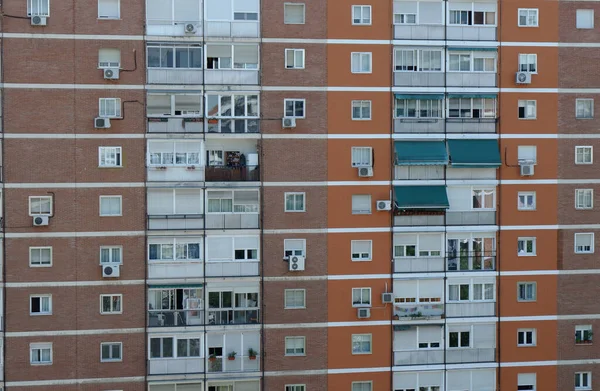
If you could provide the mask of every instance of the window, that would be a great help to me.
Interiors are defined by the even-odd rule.
[[[293,385],[285,385],[285,391],[306,391],[306,387],[305,385],[301,385],[295,384]]]
[[[592,164],[593,162],[593,147],[591,146],[576,146],[575,149],[575,164]]]
[[[470,346],[470,331],[453,331],[449,333],[449,343],[448,348],[464,348]]]
[[[470,288],[469,284],[456,284],[448,286],[448,302],[466,301],[470,301]]]
[[[99,57],[98,68],[102,69],[107,68],[120,68],[120,59],[121,57],[119,49],[112,49],[104,48],[99,50]]]
[[[592,389],[591,384],[591,376],[592,376],[591,372],[576,372],[575,375],[575,390],[590,390]]]
[[[372,334],[352,334],[352,354],[372,354]]]
[[[537,73],[537,54],[519,54],[518,60],[519,62],[519,71],[522,72]]]
[[[495,191],[492,189],[487,190],[485,189],[472,189],[472,209],[495,209]]]
[[[454,284],[448,285],[448,301],[452,302],[483,301],[489,301],[494,300],[495,287],[493,283],[480,283],[472,284],[466,283],[462,283],[460,284]]]
[[[452,72],[495,72],[496,68],[496,61],[495,54],[485,54],[485,52],[475,52],[471,53],[450,53],[448,57],[449,61],[448,70]]]
[[[593,209],[593,189],[575,189],[575,209]]]
[[[360,101],[352,101],[352,120],[371,120],[371,101],[362,100]]]
[[[48,216],[52,215],[52,196],[30,196],[29,199],[29,216],[44,215],[48,215]]]
[[[122,216],[122,196],[100,196],[99,202],[100,206],[100,216]]]
[[[371,306],[371,288],[352,288],[352,303],[353,307],[367,307]]]
[[[202,95],[198,94],[178,93],[153,93],[147,95],[147,113],[148,117],[199,117],[202,113]],[[179,143],[173,143],[176,145]]]
[[[174,358],[174,337],[157,337],[155,338],[150,338],[150,358]]]
[[[196,44],[166,44],[151,43],[147,45],[147,68],[184,69],[201,69],[203,64],[202,45]],[[233,45],[221,46],[224,53],[223,57],[226,58],[226,68],[231,68],[232,62],[232,57]],[[207,67],[209,68],[214,65],[213,57],[210,53],[210,46],[207,46]]]
[[[201,357],[200,349],[201,347],[200,338],[177,338],[176,341],[177,349],[176,353],[178,357]]]
[[[397,13],[399,14],[394,14],[394,24],[416,24],[416,13]]]
[[[536,208],[536,193],[534,192],[519,192],[518,195],[518,210],[535,210]]]
[[[285,49],[285,69],[304,69],[305,65],[305,49]]]
[[[351,73],[371,73],[372,65],[371,61],[372,57],[372,53],[368,52],[352,52],[351,55]]]
[[[594,253],[594,233],[575,233],[575,253]]]
[[[590,325],[577,325],[575,328],[575,343],[578,344],[587,344],[592,343],[592,337],[593,335],[592,330],[592,326]]]
[[[305,337],[285,337],[285,356],[305,356]]]
[[[120,15],[120,0],[98,0],[98,19],[119,19]]]
[[[122,247],[118,246],[100,246],[100,264],[122,264]]]
[[[27,16],[49,16],[49,0],[27,0]]]
[[[536,287],[537,284],[534,282],[520,282],[517,284],[518,292],[518,301],[525,301],[523,302],[532,301],[536,301],[537,296]]]
[[[284,24],[305,24],[305,3],[284,3]]]
[[[30,267],[47,267],[52,266],[52,247],[29,247],[29,263]]]
[[[365,5],[352,5],[352,25],[371,25],[371,6]]]
[[[518,376],[518,383],[517,390],[520,391],[535,391],[536,385],[536,375],[535,373],[531,373],[523,374],[519,373]]]
[[[200,251],[201,243],[200,239],[187,238],[185,239],[175,239],[166,241],[166,240],[161,243],[150,243],[148,252],[150,261],[165,261],[200,260]],[[236,257],[241,256],[252,255],[257,256],[257,249],[252,250],[246,249],[235,249]],[[242,252],[242,254],[238,254],[238,250]]]
[[[106,343],[101,343],[100,347],[101,351],[101,362],[113,362],[122,361],[122,343],[118,342],[104,342]]]
[[[30,365],[45,365],[52,364],[52,343],[31,343],[30,346]]]
[[[305,99],[284,99],[284,104],[285,118],[305,118]]]
[[[122,151],[121,147],[99,147],[99,167],[122,167]]]
[[[471,25],[475,26],[486,25],[495,25],[495,12],[491,11],[482,11],[460,10],[450,10],[450,19],[449,24],[454,25]]]
[[[394,66],[395,71],[408,72],[442,72],[442,57],[443,55],[442,50],[432,49],[399,49],[395,51],[394,58],[395,65]]]
[[[30,298],[30,315],[52,315],[52,295],[31,295]]]
[[[352,147],[351,152],[351,161],[352,167],[372,167],[373,164],[372,159],[372,147]]]
[[[534,164],[537,163],[537,147],[535,146],[518,146],[518,161],[521,162],[526,162]]]
[[[485,283],[483,284],[473,284],[473,301],[489,301],[494,300],[495,287],[493,283]]]
[[[594,115],[593,111],[594,101],[593,99],[576,99],[576,119],[591,119]]]
[[[536,344],[536,330],[534,329],[518,329],[517,334],[518,335],[517,340],[517,345],[520,347],[531,346],[535,346]]]
[[[372,241],[368,240],[351,240],[351,257],[352,261],[370,261],[372,252]]]
[[[448,101],[448,118],[495,118],[496,115],[495,110],[495,99],[483,98],[450,98]]]
[[[122,314],[122,294],[108,294],[106,295],[100,295],[100,314]]]
[[[362,381],[358,382],[352,382],[352,391],[373,391],[372,385],[372,381]]]
[[[536,119],[536,100],[518,100],[518,119]]]
[[[352,195],[352,214],[371,214],[371,195]]]
[[[576,12],[576,29],[594,29],[594,9],[577,9]]]
[[[536,254],[536,238],[532,237],[528,238],[518,238],[518,256],[535,256]]]
[[[158,141],[150,141],[148,144],[148,166],[182,166],[199,165],[202,147],[202,143],[200,142],[190,140],[186,142]]]
[[[395,99],[395,112],[396,118],[421,118],[436,119],[441,118],[442,114],[442,100],[426,100],[404,99]]]
[[[518,27],[538,27],[538,9],[518,9]]]
[[[292,256],[305,256],[306,252],[306,239],[284,239],[284,257],[288,258]]]
[[[285,289],[284,294],[284,309],[302,309],[306,308],[305,298],[306,294],[305,289]]]
[[[121,99],[117,98],[99,98],[99,117],[106,118],[121,118]]]
[[[306,212],[305,205],[305,193],[285,193],[285,212]]]

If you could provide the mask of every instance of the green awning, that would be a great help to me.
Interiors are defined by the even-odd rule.
[[[198,288],[202,288],[204,284],[190,284],[180,283],[182,284],[164,285],[149,285],[148,288],[151,289],[179,289]]]
[[[446,146],[444,141],[395,141],[396,165],[446,165],[448,162],[448,156]]]
[[[395,98],[398,99],[403,99],[422,100],[440,100],[444,99],[444,95],[442,94],[395,94]]]
[[[496,168],[501,165],[501,161],[499,149],[498,140],[482,139],[459,139],[457,140],[448,140],[448,147],[451,167],[458,168]]]
[[[455,93],[453,94],[448,94],[448,98],[482,98],[495,99],[497,98],[497,94],[472,94],[474,93],[468,94],[461,94]]]
[[[450,51],[498,51],[498,47],[448,47],[447,50]]]
[[[449,208],[449,203],[445,186],[396,186],[394,189],[394,199],[397,207],[401,209],[445,209]]]

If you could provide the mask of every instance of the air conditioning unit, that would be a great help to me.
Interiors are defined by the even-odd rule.
[[[357,313],[357,317],[360,319],[365,319],[370,318],[370,308],[358,308]]]
[[[117,68],[107,68],[103,70],[104,78],[105,79],[113,80],[115,79],[119,79],[119,69]]]
[[[387,211],[391,210],[391,201],[389,200],[378,200],[376,203],[377,211]]]
[[[528,163],[520,163],[520,175],[523,176],[533,176],[534,174],[534,164],[532,163],[526,162]]]
[[[373,175],[373,168],[371,167],[359,167],[358,170],[358,176],[361,177],[372,177]]]
[[[47,18],[42,16],[32,16],[31,19],[31,25],[34,26],[46,26],[47,24]]]
[[[531,73],[527,72],[517,72],[516,75],[516,84],[530,84],[531,82]]]
[[[304,271],[305,269],[305,257],[301,256],[292,256],[290,257],[289,258],[289,271]]]
[[[296,126],[296,119],[294,118],[283,118],[282,121],[282,127],[285,128],[295,128]]]
[[[186,23],[184,28],[185,32],[186,33],[191,34],[196,33],[197,29],[195,25],[192,23]]]
[[[393,297],[393,293],[382,293],[382,303],[386,304],[391,303],[393,303],[394,299]]]
[[[33,216],[33,226],[47,226],[49,223],[49,216],[43,215]]]
[[[110,123],[110,119],[106,118],[98,117],[94,119],[94,124],[95,128],[109,128],[111,127]]]
[[[120,265],[112,265],[108,264],[110,265],[102,265],[102,276],[105,278],[116,278],[120,276]]]

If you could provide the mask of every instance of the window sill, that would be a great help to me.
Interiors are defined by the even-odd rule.
[[[99,215],[99,217],[121,217],[124,215],[120,214],[118,215]]]
[[[536,300],[528,300],[522,299],[518,299],[516,300],[520,303],[535,303],[538,301]]]
[[[373,353],[371,352],[352,352],[352,355],[358,356],[363,355],[370,355]]]
[[[595,253],[593,251],[589,252],[578,252],[576,251],[573,253],[578,254],[591,254]]]
[[[286,210],[283,212],[288,213],[304,213],[307,211],[305,210]]]
[[[53,314],[51,313],[30,313],[30,316],[36,317],[39,316],[49,316]]]
[[[517,254],[519,258],[520,257],[534,257],[538,255],[534,253],[535,254]]]
[[[350,73],[358,75],[361,74],[365,75],[369,74],[372,74],[372,71],[367,71],[369,72],[352,72]]]
[[[532,209],[518,209],[518,211],[536,211],[536,209],[534,208],[530,208]]]
[[[100,315],[120,315],[123,313],[121,312],[101,312]]]
[[[591,165],[594,163],[592,162],[575,162],[576,165]]]
[[[537,347],[537,345],[517,345],[518,348],[532,348]]]
[[[593,342],[591,341],[589,342],[575,342],[575,345],[578,346],[589,346],[593,345]]]
[[[102,360],[99,362],[104,363],[116,363],[123,362],[123,360],[121,359],[116,360],[116,359],[114,360]]]
[[[353,259],[352,257],[351,261],[354,262],[370,262],[373,260],[371,259]]]
[[[31,363],[30,361],[30,365],[33,366],[49,366],[53,364],[52,362],[46,363]]]
[[[523,28],[537,28],[540,26],[538,25],[518,25],[518,27]]]
[[[520,120],[530,121],[537,120],[537,117],[534,117],[530,118],[517,118]]]
[[[304,310],[307,308],[305,307],[284,307],[284,310]]]
[[[119,168],[123,168],[123,166],[98,166],[98,168],[103,169]]]
[[[371,304],[353,304],[352,307],[355,308],[371,308]]]
[[[98,17],[97,20],[102,21],[107,21],[111,20],[113,21],[117,20],[118,21],[123,20],[119,17],[114,18],[112,17]]]
[[[306,354],[286,354],[283,356],[288,357],[306,357]]]
[[[370,121],[373,119],[369,118],[352,118],[352,121]]]
[[[577,117],[574,119],[579,120],[592,120],[595,118],[593,117]]]

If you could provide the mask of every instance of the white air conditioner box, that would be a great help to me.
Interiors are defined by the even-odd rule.
[[[305,269],[305,257],[301,256],[290,256],[289,259],[289,271],[304,271]]]
[[[94,127],[97,128],[109,128],[111,127],[110,123],[110,119],[108,118],[107,118],[98,117],[94,119]]]
[[[113,80],[119,79],[119,69],[117,68],[106,68],[103,70],[104,78],[104,79]]]
[[[378,200],[376,203],[377,210],[380,211],[387,211],[391,210],[391,204],[392,204],[390,200]]]
[[[34,26],[46,26],[47,24],[47,17],[41,16],[32,16],[31,19],[31,25]]]
[[[373,168],[371,167],[359,167],[358,170],[358,176],[361,177],[372,177],[373,175]]]
[[[185,32],[185,33],[190,34],[196,33],[197,29],[195,25],[192,23],[186,23],[184,28]]]
[[[370,308],[358,308],[357,313],[357,317],[360,319],[365,319],[370,318]]]
[[[393,293],[382,293],[382,303],[386,304],[391,303],[393,303]]]
[[[530,84],[531,82],[531,73],[527,72],[517,72],[516,75],[516,84]]]
[[[49,216],[45,215],[36,215],[38,216],[33,216],[33,226],[47,226],[49,223]]]
[[[102,276],[105,278],[116,278],[120,276],[120,265],[116,264],[104,264],[106,265],[101,265],[102,269]]]
[[[520,175],[523,176],[533,176],[534,174],[534,167],[535,167],[533,163],[520,163]]]
[[[283,118],[282,121],[282,127],[285,128],[295,128],[296,126],[296,118],[291,118],[291,117],[289,118]]]

